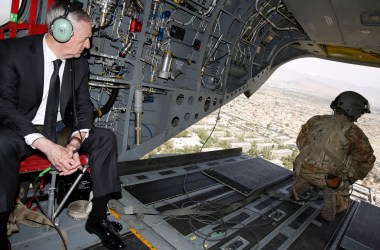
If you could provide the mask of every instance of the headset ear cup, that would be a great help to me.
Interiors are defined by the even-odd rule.
[[[67,19],[63,17],[62,17],[55,19],[52,23],[50,27],[50,32],[56,41],[64,43],[70,40],[70,39],[73,34],[73,27],[70,21]]]

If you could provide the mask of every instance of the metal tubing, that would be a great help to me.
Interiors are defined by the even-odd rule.
[[[135,113],[135,145],[140,145],[141,143],[141,129],[142,131],[141,124],[141,119],[142,121],[141,117],[142,113]]]
[[[55,202],[55,198],[56,182],[57,175],[58,171],[54,170],[52,170],[50,171],[51,177],[51,185],[49,189],[48,196],[47,215],[48,218],[51,219],[54,224],[53,218],[53,215]],[[49,227],[44,228],[48,231],[49,229],[50,231],[50,227]],[[55,169],[53,165],[52,168],[54,168]]]
[[[86,164],[81,171],[81,172],[74,182],[65,196],[54,213],[52,217],[51,217],[53,221],[57,216],[63,207],[73,191],[76,187],[86,171],[90,165]],[[49,197],[49,202],[50,200],[50,195]]]
[[[135,122],[135,145],[140,145],[141,143],[141,138],[142,122],[143,102],[143,94],[142,89],[136,89],[135,92],[134,98],[134,102]]]

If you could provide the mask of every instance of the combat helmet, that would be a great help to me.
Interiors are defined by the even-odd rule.
[[[361,95],[353,91],[345,91],[338,95],[335,99],[331,104],[330,107],[335,111],[338,109],[342,110],[346,115],[355,121],[363,114],[366,113],[370,113],[370,106],[368,100]]]

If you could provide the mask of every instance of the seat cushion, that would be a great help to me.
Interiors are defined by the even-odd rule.
[[[39,155],[31,155],[27,157],[20,163],[20,168],[19,173],[28,173],[32,172],[41,171],[49,167],[50,163],[46,157]],[[87,159],[87,155],[81,154],[80,156],[80,160],[82,165],[86,165],[88,160]]]

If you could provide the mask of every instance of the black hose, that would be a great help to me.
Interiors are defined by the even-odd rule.
[[[20,20],[22,16],[23,15],[26,8],[26,7],[28,0],[23,0],[20,7],[18,11],[18,16]]]
[[[105,114],[109,112],[116,101],[116,100],[118,96],[119,90],[120,89],[116,88],[111,90],[110,96],[108,100],[104,106],[99,109],[98,109],[93,112],[94,116],[94,120],[96,118],[100,118]]]

